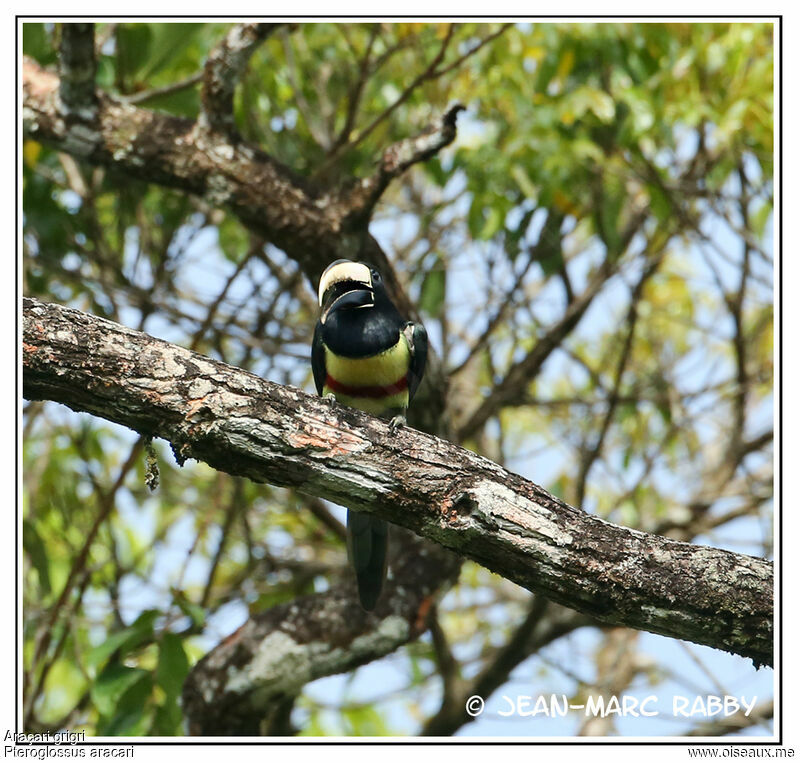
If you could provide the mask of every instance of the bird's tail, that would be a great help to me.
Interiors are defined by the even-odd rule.
[[[359,597],[362,607],[368,611],[373,610],[381,591],[386,573],[386,563],[388,540],[388,526],[386,522],[368,515],[348,510],[347,519],[347,543],[350,559],[356,575]]]

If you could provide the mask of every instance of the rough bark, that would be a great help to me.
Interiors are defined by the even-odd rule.
[[[205,64],[202,93],[202,101],[203,107],[198,120],[203,128],[222,131],[232,136],[235,132],[233,109],[235,87],[246,67],[252,52],[280,24],[248,23],[233,26],[225,39],[212,50]]]
[[[23,121],[26,134],[94,164],[110,166],[127,175],[201,196],[213,205],[228,206],[248,227],[293,255],[313,281],[335,257],[359,255],[360,241],[350,241],[350,251],[341,231],[341,211],[334,199],[306,183],[288,168],[256,147],[243,142],[232,142],[226,133],[205,129],[196,122],[124,103],[101,91],[97,93],[97,117],[95,121],[63,120],[58,108],[59,78],[29,59],[23,59]]]
[[[178,459],[195,458],[226,472],[297,489],[391,521],[479,563],[526,588],[608,624],[622,625],[704,644],[751,658],[757,666],[773,662],[773,575],[771,562],[750,556],[682,542],[617,526],[567,505],[538,486],[488,460],[441,439],[406,428],[392,435],[386,423],[367,415],[261,379],[249,373],[76,310],[25,299],[23,327],[24,394],[29,399],[51,399],[171,442]]]
[[[393,527],[391,573],[376,609],[369,614],[359,605],[354,584],[345,584],[273,608],[253,617],[201,660],[189,674],[183,690],[183,705],[189,732],[194,735],[265,735],[270,719],[267,712],[299,694],[306,683],[320,677],[345,672],[391,653],[404,644],[418,637],[427,628],[427,615],[437,591],[442,591],[456,580],[462,561],[441,547],[433,547],[407,531]]]
[[[91,122],[96,116],[95,76],[96,72],[96,63],[94,49],[94,25],[90,23],[63,24],[59,57],[60,88],[59,93],[62,112],[67,117],[75,115],[79,118]]]
[[[58,76],[26,58],[23,65],[24,125],[26,136],[49,144],[91,164],[107,166],[115,172],[201,196],[212,205],[227,206],[252,232],[283,249],[301,268],[313,285],[331,260],[342,257],[364,260],[380,268],[395,303],[407,317],[418,317],[384,252],[367,230],[372,208],[388,184],[414,163],[425,160],[456,138],[455,119],[460,107],[454,107],[419,135],[386,148],[374,176],[331,184],[308,181],[255,146],[244,142],[235,129],[232,111],[234,89],[254,49],[278,25],[245,23],[234,26],[210,53],[202,77],[202,110],[196,122],[134,107],[134,101],[96,90],[92,25],[63,24]],[[430,605],[431,595],[445,591],[456,580],[461,561],[435,544],[401,535],[393,543],[394,568],[424,570],[427,578],[415,585],[406,578],[403,596],[386,597],[397,606],[381,616],[407,618],[404,639],[417,637],[419,631],[418,614]],[[442,432],[446,382],[439,357],[429,354],[427,374],[409,417],[413,424],[429,431]],[[384,621],[349,619],[351,641],[360,637],[359,655],[363,663],[381,656],[404,641],[396,639],[389,648],[385,639],[366,637],[370,627],[380,634]],[[237,701],[238,716],[228,701],[230,729],[246,727],[256,716],[270,713],[268,705],[256,707]],[[205,695],[207,704],[195,702],[197,732],[210,734],[215,728],[215,704],[223,698]],[[328,597],[346,610],[348,594],[353,602],[356,593],[345,588],[319,597],[314,610],[320,610]],[[347,664],[327,659],[329,673],[347,669]],[[273,709],[292,705],[274,694]],[[364,642],[380,647],[377,651],[365,649]]]
[[[461,107],[456,105],[419,136],[386,148],[374,176],[329,187],[310,182],[252,144],[231,136],[228,107],[232,92],[230,79],[220,71],[224,63],[231,64],[232,33],[210,58],[204,77],[204,113],[198,122],[138,107],[99,90],[96,94],[96,107],[86,119],[81,110],[64,119],[59,99],[60,78],[31,59],[23,57],[23,128],[27,137],[47,143],[92,164],[108,166],[121,173],[200,196],[213,205],[228,207],[248,228],[285,251],[302,268],[314,286],[327,265],[336,258],[364,259],[380,268],[395,302],[403,315],[415,316],[415,309],[396,280],[386,255],[366,230],[370,210],[389,182],[415,163],[427,159],[456,138],[455,119]],[[247,25],[239,34],[235,62],[238,67],[256,42],[268,34],[270,25]]]
[[[65,117],[60,99],[60,78],[27,57],[23,59],[23,128],[27,137],[43,142],[93,164],[111,167],[116,172],[199,196],[212,205],[227,207],[248,229],[285,251],[303,270],[315,290],[321,272],[336,258],[360,259],[378,267],[395,304],[403,315],[416,320],[418,316],[381,247],[368,231],[369,213],[388,183],[416,162],[423,161],[455,139],[455,119],[461,107],[456,105],[417,138],[410,138],[386,149],[375,175],[329,187],[310,182],[262,150],[230,134],[231,124],[227,110],[233,84],[224,67],[238,71],[256,43],[270,32],[269,25],[242,25],[233,30],[210,56],[204,75],[204,113],[197,122],[145,109],[98,90],[91,111],[76,111]],[[446,382],[439,357],[429,352],[428,368],[410,416],[414,424],[425,430],[444,434],[443,416]]]

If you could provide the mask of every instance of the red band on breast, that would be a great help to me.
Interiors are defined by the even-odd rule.
[[[384,397],[388,397],[404,391],[408,386],[408,381],[405,375],[392,384],[386,385],[363,386],[347,385],[338,381],[328,374],[325,381],[325,386],[335,393],[346,395],[351,397],[372,398],[378,399]]]

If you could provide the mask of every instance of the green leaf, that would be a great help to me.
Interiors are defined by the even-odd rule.
[[[56,58],[56,53],[51,43],[50,37],[43,23],[24,23],[22,26],[22,46],[23,54],[31,57],[37,60],[40,64],[46,65],[55,62]]]
[[[440,187],[444,187],[449,179],[450,175],[442,166],[440,158],[437,156],[426,161],[423,166],[426,172],[435,183]]]
[[[173,590],[174,601],[185,615],[190,618],[194,625],[202,627],[205,623],[206,613],[202,607],[188,600],[183,592]]]
[[[110,89],[114,86],[115,68],[114,59],[108,56],[100,56],[97,60],[96,82],[99,89],[106,90]]]
[[[37,572],[42,596],[45,597],[51,593],[51,583],[50,579],[48,558],[45,546],[38,532],[34,523],[27,519],[23,520],[23,548],[30,557],[34,568]]]
[[[438,268],[430,270],[426,273],[422,284],[419,302],[420,310],[435,318],[441,315],[444,303],[446,290],[444,269]]]
[[[163,111],[179,116],[183,116],[193,118],[198,114],[200,104],[199,85],[195,85],[166,95],[161,95],[146,99],[140,103],[147,108]]]
[[[515,180],[520,189],[527,198],[534,200],[538,197],[537,188],[531,180],[525,168],[520,164],[513,164],[510,170],[511,177]]]
[[[606,183],[600,211],[600,221],[599,230],[610,255],[613,259],[621,254],[620,250],[622,243],[620,232],[620,215],[625,198],[624,194],[617,192],[616,183]]]
[[[114,707],[113,715],[107,723],[98,723],[98,734],[110,736],[137,736],[145,733],[149,722],[147,705],[153,689],[153,681],[150,673],[139,669],[128,669],[139,673],[136,677],[131,676],[125,689]]]
[[[390,734],[382,715],[373,707],[368,705],[361,706],[347,709],[344,713],[344,717],[350,728],[350,734],[357,736],[380,736]]]
[[[156,610],[146,610],[129,626],[110,636],[102,643],[92,649],[89,653],[87,658],[88,664],[92,667],[97,667],[103,663],[115,652],[119,650],[120,656],[124,656],[145,642],[152,639],[154,622],[160,613]]]
[[[177,700],[169,700],[156,708],[153,719],[153,723],[150,734],[157,736],[176,736],[182,734],[183,714]]]
[[[240,221],[232,216],[228,216],[218,227],[219,246],[227,258],[235,263],[239,263],[246,254],[250,245],[250,235]]]
[[[764,234],[767,223],[770,219],[772,214],[772,204],[767,202],[762,202],[752,215],[751,222],[752,227],[758,237],[761,238]]]
[[[473,198],[467,217],[467,223],[470,234],[473,239],[478,239],[484,224],[484,208],[482,202],[477,198]]]
[[[551,53],[544,58],[540,63],[537,69],[537,76],[535,86],[535,90],[540,93],[546,91],[548,85],[555,74],[558,67],[558,60],[557,55]]]
[[[588,107],[600,121],[608,123],[613,120],[616,112],[614,101],[609,95],[600,89],[592,88],[586,88],[584,95],[586,99]]]
[[[539,260],[544,276],[548,277],[560,271],[564,263],[562,252],[559,248]]]
[[[293,581],[286,584],[271,586],[268,590],[258,596],[248,607],[249,614],[252,616],[270,609],[281,604],[292,601],[297,597],[297,588]]]
[[[151,25],[153,39],[152,44],[152,49],[155,53],[151,60],[142,72],[142,76],[146,78],[155,75],[176,58],[194,41],[199,31],[206,26],[200,23],[160,23]]]
[[[496,206],[491,206],[489,210],[488,214],[478,236],[482,240],[489,240],[502,229],[504,221],[504,215],[501,209]]]
[[[656,184],[649,184],[648,189],[652,211],[661,222],[667,221],[672,214],[672,206],[669,199],[663,191]]]
[[[148,61],[150,54],[153,35],[151,25],[139,23],[128,23],[118,25],[116,32],[117,58],[117,67],[118,79],[129,88],[134,84],[140,71]]]
[[[176,698],[180,695],[184,681],[189,670],[189,662],[183,648],[182,639],[177,635],[170,633],[165,633],[160,642],[158,661],[156,669],[156,682],[162,688],[169,698]]]
[[[116,710],[119,701],[128,690],[136,683],[149,676],[149,672],[139,668],[133,668],[125,666],[118,662],[113,662],[108,665],[97,678],[90,691],[92,700],[100,715],[109,716]]]

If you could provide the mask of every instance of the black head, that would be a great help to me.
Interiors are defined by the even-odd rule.
[[[323,324],[332,313],[344,310],[351,311],[371,308],[387,299],[380,274],[376,269],[363,263],[340,259],[330,264],[323,273],[320,279],[318,293],[319,304],[322,310],[320,319]]]

